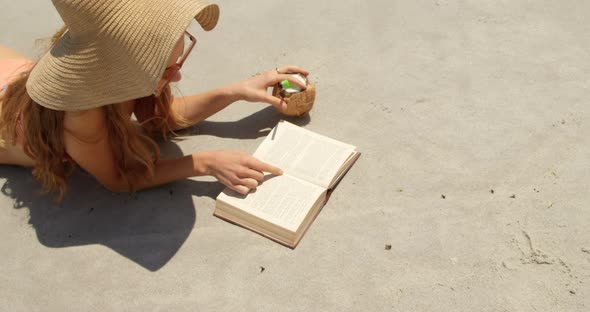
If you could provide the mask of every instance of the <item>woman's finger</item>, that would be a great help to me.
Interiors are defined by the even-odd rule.
[[[277,167],[261,161],[253,157],[249,160],[249,164],[248,164],[250,168],[261,172],[268,172],[272,174],[278,175],[282,175],[284,173],[281,169]]]
[[[235,191],[239,193],[245,195],[249,193],[250,189],[246,186],[232,183],[230,180],[222,176],[217,177],[217,179],[223,184],[234,191]]]
[[[278,68],[280,73],[285,74],[290,74],[299,73],[305,76],[309,76],[309,72],[300,67],[292,65],[284,65],[279,67]]]
[[[255,180],[259,183],[263,181],[264,179],[264,174],[261,172],[256,170],[250,169],[245,169],[244,172],[241,173],[243,174],[237,175],[241,178],[250,178]]]
[[[249,189],[255,189],[257,188],[259,184],[258,181],[252,178],[245,178],[240,180],[242,185],[243,186],[247,187]]]
[[[263,101],[267,103],[272,105],[280,111],[284,111],[287,107],[286,99],[282,99],[271,95],[269,94],[265,94],[267,95],[264,95]]]
[[[250,191],[251,190],[247,187],[243,185],[234,185],[230,186],[230,188],[239,193],[243,195],[247,195]]]

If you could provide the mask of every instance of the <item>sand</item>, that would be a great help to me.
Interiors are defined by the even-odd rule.
[[[219,1],[222,11],[219,27],[210,33],[196,31],[199,43],[187,63],[179,89],[185,95],[218,87],[289,62],[306,68],[318,90],[314,109],[308,118],[289,120],[317,132],[358,146],[363,156],[348,173],[295,251],[211,216],[221,185],[208,178],[186,179],[130,197],[108,192],[91,178],[80,173],[70,181],[70,193],[60,205],[53,205],[49,197],[35,195],[39,189],[27,169],[0,166],[0,251],[0,311],[113,311],[590,311],[590,186],[589,31],[587,19],[590,4],[583,1],[317,1],[289,1],[292,12],[285,18],[285,4],[268,1]],[[252,153],[281,116],[264,104],[239,102],[187,132],[191,136],[161,146],[167,157],[209,149],[239,149]],[[61,23],[49,0],[4,3],[0,15],[0,44],[12,46],[31,58],[37,55],[33,40],[50,35]]]

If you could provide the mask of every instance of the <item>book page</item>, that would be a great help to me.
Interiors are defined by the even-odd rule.
[[[336,175],[343,164],[354,151],[355,147],[309,131],[291,124],[285,121],[281,121],[277,125],[269,134],[255,152],[254,157],[279,167],[285,172],[302,179],[326,188],[328,188],[331,182]]]
[[[291,231],[295,232],[307,214],[324,190],[318,186],[286,174],[281,176],[277,176],[267,175],[262,184],[254,191],[246,195],[242,195],[232,190],[226,188],[216,199],[223,201],[248,213],[265,220],[278,225]]]

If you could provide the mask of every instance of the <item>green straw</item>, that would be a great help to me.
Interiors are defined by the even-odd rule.
[[[281,80],[281,86],[286,89],[291,88],[292,88],[292,87],[291,83],[287,80],[283,80],[282,82]]]

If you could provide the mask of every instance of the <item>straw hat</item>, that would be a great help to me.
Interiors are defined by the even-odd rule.
[[[176,43],[194,17],[206,31],[212,30],[218,21],[219,9],[217,5],[200,0],[51,0],[69,29],[51,51],[44,55],[31,72],[26,86],[28,94],[36,102],[51,109],[69,111],[83,110],[143,97],[152,94],[164,72],[169,57]]]

